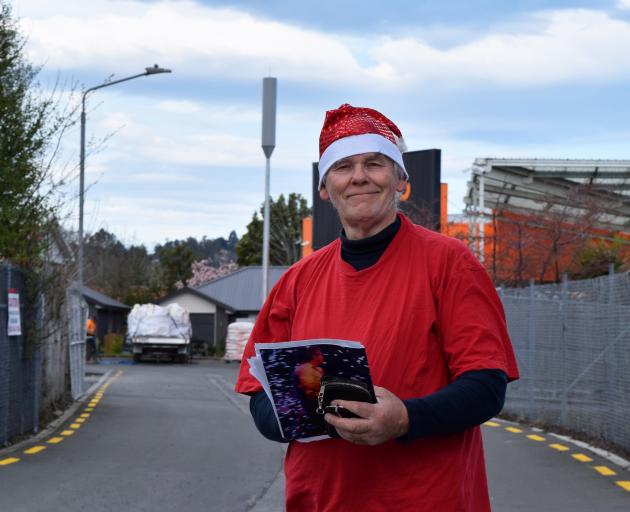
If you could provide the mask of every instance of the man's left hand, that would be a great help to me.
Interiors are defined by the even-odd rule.
[[[408,430],[409,420],[406,407],[398,397],[385,388],[374,386],[377,404],[340,400],[336,400],[331,404],[341,406],[361,417],[359,418],[343,418],[330,414],[325,414],[325,420],[335,427],[341,437],[355,444],[377,445],[406,434]]]

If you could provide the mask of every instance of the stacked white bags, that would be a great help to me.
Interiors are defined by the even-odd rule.
[[[240,361],[242,358],[246,342],[247,342],[254,326],[253,322],[235,322],[228,325],[228,329],[226,341],[226,349],[224,359],[227,361]]]
[[[136,337],[140,336],[149,337],[179,338],[190,339],[192,330],[188,312],[178,304],[174,303],[164,307],[152,304],[136,304],[128,316],[128,332],[130,337]]]

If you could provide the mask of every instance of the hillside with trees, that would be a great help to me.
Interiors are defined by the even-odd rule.
[[[239,239],[233,230],[226,239],[222,237],[211,239],[204,237],[200,240],[192,237],[156,245],[151,253],[144,245],[126,245],[111,232],[101,229],[95,233],[86,235],[84,248],[85,256],[85,281],[86,285],[129,305],[154,301],[181,286],[198,286],[237,269],[235,249]]]

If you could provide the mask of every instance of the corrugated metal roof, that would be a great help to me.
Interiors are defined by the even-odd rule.
[[[478,158],[474,162],[466,196],[466,213],[474,217],[486,215],[488,209],[496,210],[500,209],[521,213],[548,211],[563,214],[568,220],[589,215],[595,226],[616,231],[630,231],[630,160],[524,159]],[[483,178],[483,205],[481,205],[481,184]]]
[[[82,293],[84,297],[88,302],[92,302],[98,305],[110,308],[128,310],[132,309],[128,306],[106,295],[91,289],[86,286],[83,286]]]
[[[262,267],[258,266],[242,268],[231,274],[218,279],[195,289],[196,291],[205,295],[210,299],[219,301],[228,306],[234,311],[259,311],[262,306]],[[270,290],[289,267],[283,266],[269,266],[269,286]]]

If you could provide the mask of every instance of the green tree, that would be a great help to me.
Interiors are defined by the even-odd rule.
[[[194,253],[190,247],[184,244],[180,244],[173,247],[162,250],[160,256],[160,266],[162,270],[163,282],[165,289],[170,292],[174,290],[176,283],[180,282],[186,287],[188,281],[192,276],[192,264],[195,259]]]
[[[164,245],[159,244],[154,247],[154,254],[160,259],[161,252],[165,249],[171,249],[176,246],[181,244],[186,245],[192,250],[196,260],[206,260],[211,266],[220,267],[221,265],[235,262],[236,258],[235,247],[238,242],[238,238],[235,231],[231,231],[227,240],[222,237],[211,239],[203,237],[200,241],[193,237],[189,237],[184,240],[167,241]]]
[[[31,65],[24,57],[24,40],[19,32],[8,3],[0,0],[0,259],[5,258],[27,267],[36,266],[43,256],[45,245],[49,240],[44,234],[50,231],[49,223],[54,215],[56,186],[52,181],[50,170],[58,149],[61,136],[75,121],[74,110],[63,110],[54,95],[43,96],[36,81],[39,69]]]
[[[622,238],[617,238],[612,242],[600,241],[592,242],[583,249],[579,255],[579,261],[577,270],[569,275],[573,279],[588,279],[608,274],[610,265],[612,264],[615,272],[625,269],[630,263],[628,256],[628,250]]]
[[[238,266],[248,266],[261,265],[262,259],[263,221],[258,217],[258,212],[254,212],[252,219],[247,226],[247,230],[236,246],[237,262]]]
[[[308,206],[305,198],[298,193],[290,193],[287,199],[281,193],[276,202],[270,197],[270,265],[290,265],[298,261],[301,256],[301,226],[303,218],[311,215],[311,210]],[[255,212],[245,234],[236,245],[237,263],[242,266],[262,264],[263,213],[264,205],[260,207],[260,216]]]
[[[87,286],[102,292],[126,304],[132,304],[152,301],[159,297],[162,284],[159,278],[159,269],[158,262],[149,255],[144,245],[134,245],[126,246],[112,233],[102,229],[85,238],[85,281]]]

